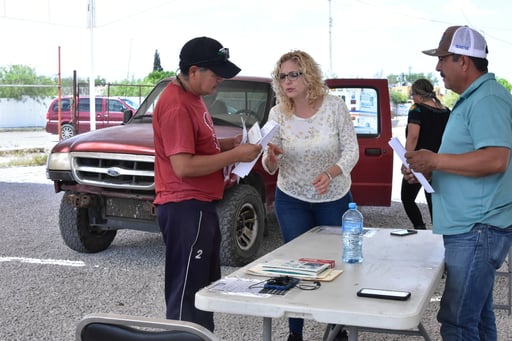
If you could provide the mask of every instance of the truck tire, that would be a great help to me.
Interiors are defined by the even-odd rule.
[[[255,259],[261,245],[265,228],[265,213],[262,199],[257,190],[249,185],[241,184],[226,190],[223,200],[219,202],[217,209],[219,217],[220,229],[222,238],[221,243],[220,256],[222,265],[231,266],[242,266]]]
[[[61,235],[66,245],[70,248],[78,252],[85,253],[94,253],[102,251],[108,248],[115,237],[117,232],[116,230],[103,231],[92,229],[89,223],[88,208],[79,208],[71,206],[67,198],[68,194],[65,194],[62,198],[59,213],[59,227]]]

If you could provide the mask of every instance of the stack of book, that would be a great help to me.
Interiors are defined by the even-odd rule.
[[[310,260],[287,260],[275,259],[261,264],[261,270],[268,273],[280,275],[285,275],[302,278],[316,278],[320,277],[331,269],[332,265],[330,262]]]

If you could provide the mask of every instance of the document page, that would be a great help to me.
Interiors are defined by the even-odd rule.
[[[256,279],[247,279],[241,278],[228,277],[220,279],[211,285],[208,290],[225,294],[233,294],[251,296],[267,297],[271,295],[265,294],[260,293],[264,285],[263,281]]]
[[[393,137],[388,143],[397,154],[400,158],[402,162],[405,166],[409,168],[409,166],[406,160],[405,156],[406,150],[400,141],[397,137]],[[428,193],[432,193],[435,191],[434,190],[423,174],[418,172],[412,171],[416,178]]]
[[[256,144],[260,144],[262,147],[262,151],[253,161],[249,162],[241,162],[237,163],[233,171],[237,175],[242,178],[248,175],[254,166],[258,159],[261,154],[273,136],[277,131],[279,127],[278,123],[270,119],[260,130],[259,124],[257,122],[251,127],[247,133],[247,138],[250,143]],[[244,123],[244,131],[246,131],[245,122]]]

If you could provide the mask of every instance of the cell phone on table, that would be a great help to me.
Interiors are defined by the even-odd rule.
[[[357,292],[357,296],[362,297],[378,298],[382,299],[401,300],[401,301],[406,300],[411,296],[411,293],[407,291],[392,290],[384,289],[362,288]]]
[[[417,230],[411,229],[398,229],[390,232],[391,235],[396,236],[405,236],[413,234],[417,234]]]

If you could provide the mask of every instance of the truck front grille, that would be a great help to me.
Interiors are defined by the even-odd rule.
[[[91,185],[109,188],[140,190],[154,190],[154,156],[110,153],[72,152],[72,169],[75,180],[80,184]]]

